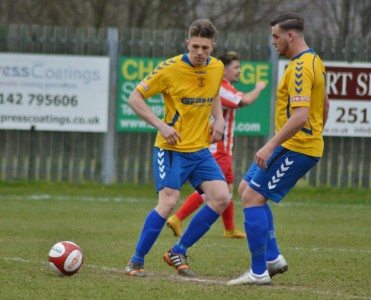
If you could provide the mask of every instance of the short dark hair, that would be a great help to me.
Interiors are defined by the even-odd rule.
[[[291,30],[293,29],[299,31],[303,33],[305,20],[304,19],[299,13],[292,12],[289,12],[282,14],[277,17],[273,19],[272,18],[270,25],[274,27],[277,23],[279,25],[280,29],[287,31],[287,30]]]
[[[222,54],[217,58],[222,61],[222,63],[226,66],[228,66],[232,61],[239,60],[239,56],[237,52],[233,51],[229,51],[231,52],[226,52]]]
[[[188,33],[188,38],[197,37],[208,38],[214,40],[216,40],[217,35],[217,31],[216,28],[212,22],[208,19],[200,19],[196,20],[190,25]]]

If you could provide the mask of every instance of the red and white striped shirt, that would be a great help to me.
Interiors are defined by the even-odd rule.
[[[234,136],[235,120],[235,112],[244,94],[236,89],[229,81],[223,79],[221,85],[219,93],[223,110],[223,116],[225,121],[225,125],[223,139],[216,143],[210,145],[210,150],[212,154],[223,153],[227,154],[232,155],[233,141]]]

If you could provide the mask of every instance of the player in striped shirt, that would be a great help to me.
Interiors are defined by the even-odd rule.
[[[224,74],[219,93],[222,102],[223,114],[225,125],[223,139],[216,143],[212,144],[209,148],[211,152],[221,168],[227,181],[229,187],[231,200],[229,205],[223,213],[222,218],[225,230],[223,236],[226,238],[246,238],[246,234],[235,227],[234,220],[234,205],[232,198],[234,180],[233,163],[233,156],[232,152],[234,136],[235,118],[236,110],[252,103],[257,99],[261,92],[265,87],[265,83],[260,81],[256,83],[255,89],[248,93],[244,93],[236,89],[232,84],[238,81],[240,74],[240,66],[239,57],[236,52],[229,52],[221,55],[219,58],[224,64]],[[183,220],[196,210],[204,203],[205,195],[194,191],[184,202],[177,212],[167,220],[167,225],[173,232],[175,236],[181,236],[182,230],[181,228]]]

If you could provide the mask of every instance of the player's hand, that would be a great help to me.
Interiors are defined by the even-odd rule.
[[[265,169],[267,168],[267,162],[270,157],[271,157],[273,150],[273,148],[272,148],[267,145],[266,145],[259,149],[255,155],[255,161],[260,168]]]
[[[262,90],[266,87],[266,83],[262,81],[259,81],[257,82],[255,87],[261,90]]]
[[[181,137],[179,133],[172,127],[164,123],[159,129],[160,133],[170,145],[177,145],[178,142],[181,142]]]
[[[215,119],[212,124],[212,131],[210,143],[214,143],[217,142],[222,139],[224,132],[224,130],[225,122],[223,118],[218,118],[220,119]]]

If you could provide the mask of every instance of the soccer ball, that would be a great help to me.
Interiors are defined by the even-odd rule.
[[[78,245],[70,241],[62,241],[57,243],[53,246],[49,252],[49,256],[48,259],[50,268],[58,274],[63,275],[70,276],[78,272],[81,267],[83,263],[83,253]]]

